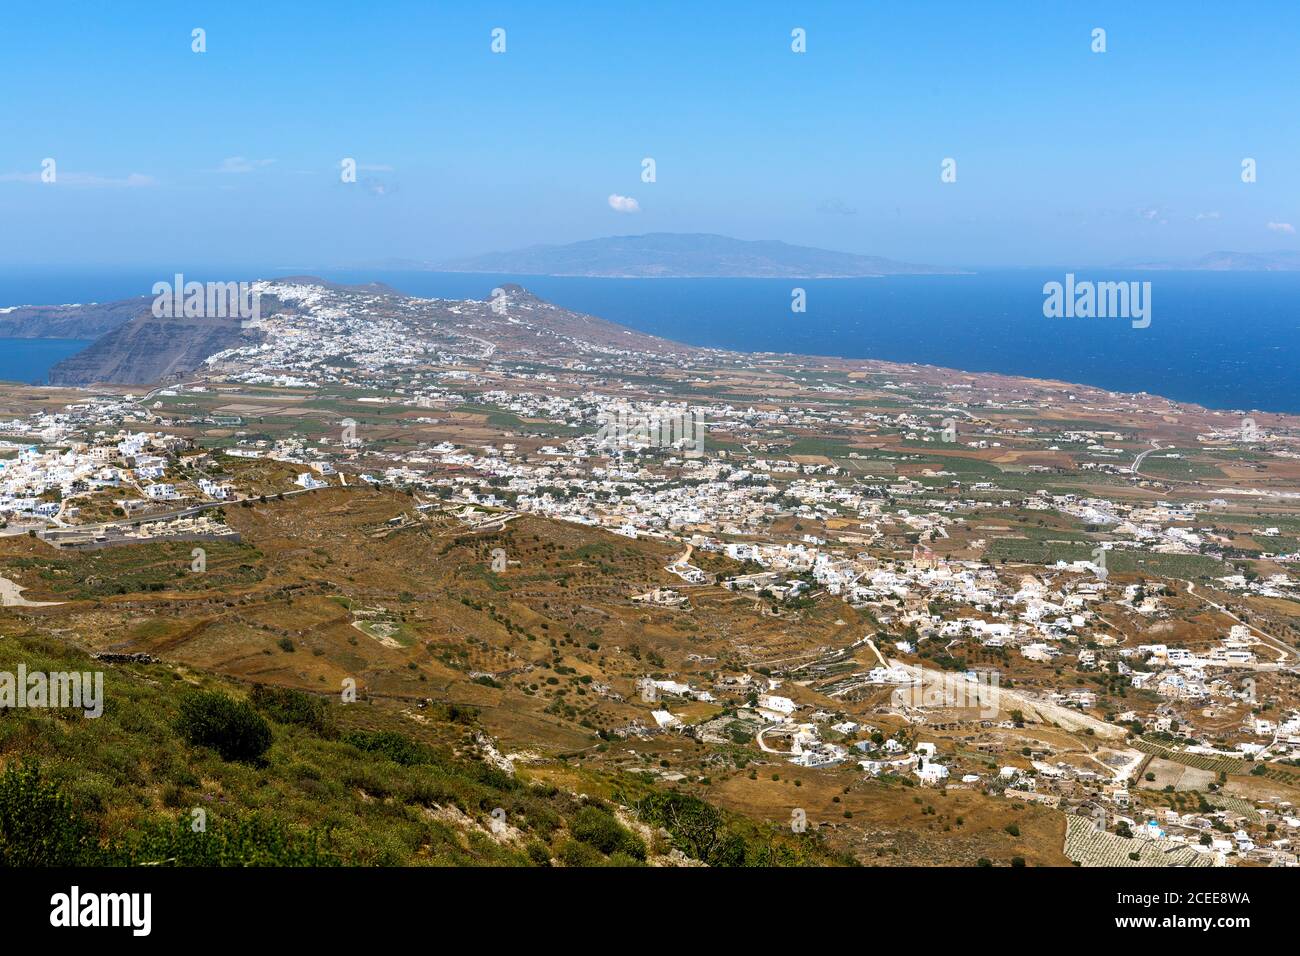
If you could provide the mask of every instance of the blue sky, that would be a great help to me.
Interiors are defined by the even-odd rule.
[[[1218,250],[1300,249],[1300,86],[1294,79],[1300,4],[990,2],[566,2],[477,3],[242,0],[205,3],[10,4],[0,46],[0,263],[68,267],[93,265],[315,267],[364,264],[394,257],[433,260],[529,244],[654,231],[699,231],[794,242],[945,266],[1089,266],[1138,257],[1177,258]],[[339,182],[344,156],[359,163],[358,183]],[[639,213],[612,210],[610,195],[635,198]],[[1240,182],[1244,157],[1258,161],[1258,182]],[[957,182],[940,183],[940,162],[957,160]],[[794,27],[807,30],[807,53],[790,51]],[[657,183],[641,182],[641,160],[656,159]],[[46,156],[58,164],[55,184],[38,181]],[[506,29],[506,53],[491,53],[491,30]],[[207,53],[191,52],[191,30],[206,30]],[[1107,52],[1090,51],[1095,27],[1106,29]]]

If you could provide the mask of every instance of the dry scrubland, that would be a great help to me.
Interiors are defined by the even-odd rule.
[[[388,762],[344,770],[360,757],[337,740],[317,740],[299,726],[276,726],[272,776],[284,777],[268,789],[267,771],[232,763],[169,739],[167,714],[190,687],[215,686],[241,698],[256,684],[295,689],[333,703],[345,678],[357,681],[359,703],[327,708],[339,728],[392,731],[451,755],[472,779],[479,751],[474,732],[490,734],[502,753],[518,753],[519,777],[556,787],[552,799],[572,802],[582,792],[630,807],[638,794],[676,792],[698,797],[747,823],[748,830],[811,845],[790,859],[852,859],[871,864],[1007,862],[1018,856],[1031,864],[1061,864],[1062,817],[967,791],[923,791],[902,780],[865,781],[853,770],[807,770],[764,758],[753,746],[708,747],[682,737],[616,740],[609,733],[649,714],[633,683],[648,671],[695,675],[805,652],[809,644],[837,642],[868,623],[845,605],[818,606],[794,619],[764,615],[761,602],[714,587],[687,588],[694,612],[642,608],[627,600],[632,593],[679,582],[664,570],[676,549],[533,518],[516,519],[499,532],[474,534],[436,512],[420,518],[410,495],[361,487],[225,509],[243,543],[212,548],[206,575],[189,572],[189,543],[144,544],[89,553],[57,552],[28,537],[0,538],[0,572],[26,587],[28,598],[65,602],[43,609],[14,609],[9,640],[60,655],[51,639],[87,652],[146,653],[167,663],[110,667],[110,712],[95,726],[40,715],[5,716],[0,751],[9,765],[21,755],[39,757],[77,805],[97,815],[104,838],[151,814],[165,816],[199,801],[228,802],[240,812],[262,812],[292,828],[332,828],[339,854],[366,862],[491,862],[511,858],[492,837],[485,800],[461,800],[463,818],[442,809],[407,820],[380,840],[371,817],[398,798]],[[811,832],[797,840],[788,825],[793,807],[806,810]],[[74,774],[73,755],[91,750],[103,770]],[[353,625],[381,619],[396,639],[381,641]],[[499,546],[510,556],[506,573],[490,573],[490,551]],[[722,708],[701,703],[686,718],[707,720]],[[564,843],[544,842],[556,860]],[[429,826],[440,838],[422,845]]]

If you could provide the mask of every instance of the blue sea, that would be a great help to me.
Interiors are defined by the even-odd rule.
[[[1074,270],[1077,281],[1151,281],[1151,323],[1137,330],[1127,319],[1047,318],[1043,316],[1044,282],[1064,282],[1066,269],[995,271],[969,275],[811,280],[727,279],[611,279],[296,268],[341,282],[381,281],[411,295],[452,298],[486,298],[492,288],[513,280],[556,304],[689,344],[734,349],[878,359],[1055,379],[1128,392],[1145,392],[1222,409],[1300,412],[1300,273],[1125,272],[1117,270]],[[66,275],[0,272],[0,306],[34,303],[105,301],[147,293],[154,282],[178,270],[166,267],[146,272]],[[42,377],[41,355],[32,353],[29,366],[0,364],[20,371],[0,376],[34,381]],[[181,270],[197,280],[254,278],[254,272]],[[791,312],[792,288],[805,289],[806,313]]]
[[[42,385],[47,383],[47,374],[50,368],[62,360],[80,351],[90,344],[90,340],[70,339],[18,339],[0,338],[0,381],[17,382]]]

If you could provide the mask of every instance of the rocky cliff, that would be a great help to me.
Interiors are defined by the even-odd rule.
[[[0,338],[64,338],[93,340],[125,324],[140,315],[149,313],[152,298],[140,297],[111,303],[100,303],[81,305],[63,305],[19,306],[0,310]]]
[[[156,318],[147,313],[108,332],[79,353],[55,365],[49,373],[49,384],[71,386],[100,383],[152,385],[179,379],[201,366],[206,358],[223,350],[261,341],[262,332],[241,329],[239,319],[184,319]]]

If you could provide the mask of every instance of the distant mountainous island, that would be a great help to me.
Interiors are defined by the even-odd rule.
[[[524,275],[659,278],[733,277],[738,278],[841,278],[904,275],[954,274],[952,270],[895,261],[889,259],[794,245],[774,240],[749,241],[709,234],[650,233],[645,235],[605,237],[562,245],[538,245],[519,250],[484,254],[426,266],[432,271],[498,273]]]
[[[1270,271],[1300,271],[1300,251],[1279,251],[1263,253],[1244,253],[1229,251],[1216,251],[1194,259],[1164,261],[1142,260],[1129,260],[1118,265],[1124,268],[1171,271],[1236,271],[1247,272]]]

